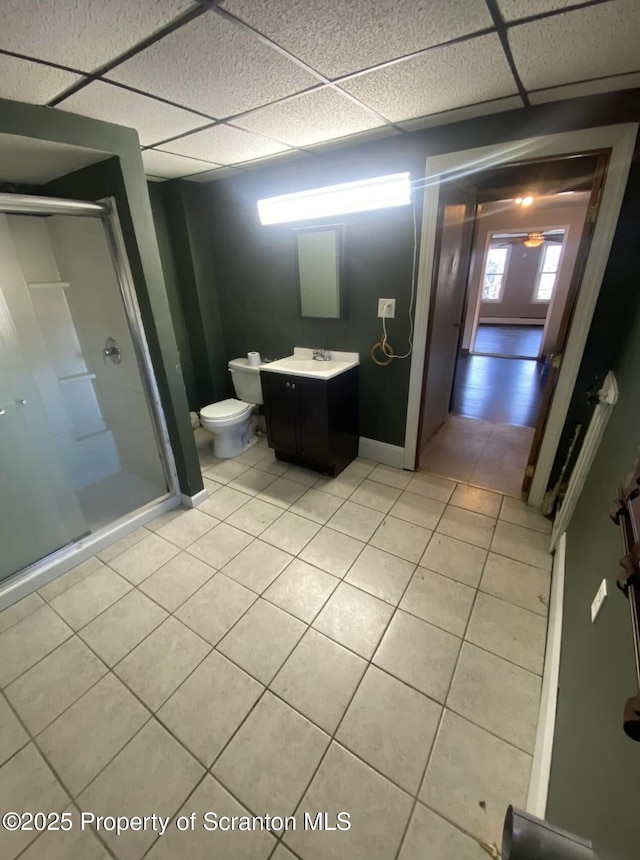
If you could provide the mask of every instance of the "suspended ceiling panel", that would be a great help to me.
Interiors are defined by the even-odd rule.
[[[253,0],[225,0],[223,7],[323,74],[332,78],[369,67],[492,26],[492,20],[484,0],[378,0],[325,0],[321,2],[306,0],[282,0],[276,3],[258,3]]]
[[[305,71],[292,61],[238,27],[212,12],[208,12],[169,35],[108,73],[108,78],[219,118],[241,112],[303,90],[318,83],[318,79]]]
[[[411,58],[353,78],[340,86],[372,107],[388,119],[395,122],[451,109],[516,93],[516,85],[496,34],[491,34],[453,45],[431,49]]]
[[[575,5],[586,0],[496,0],[504,21],[511,21],[537,15],[551,12]]]
[[[296,98],[260,109],[235,120],[235,124],[252,131],[276,138],[294,146],[305,146],[350,135],[383,125],[383,121],[373,113],[360,106],[341,93],[331,88],[325,88]]]
[[[44,184],[90,164],[96,163],[112,156],[112,154],[75,146],[20,136],[0,133],[0,182],[10,182],[30,184]]]
[[[514,59],[525,87],[532,90],[640,70],[640,2],[636,0],[617,0],[515,27],[507,32]]]
[[[196,5],[192,0],[153,0],[145,2],[133,2],[127,0],[16,0],[2,0],[2,26],[0,30],[0,48],[69,66],[84,71],[92,71],[119,55],[170,22],[178,16]]]
[[[640,87],[640,72],[626,75],[603,79],[597,79],[581,83],[539,90],[530,94],[531,104],[539,104],[548,102],[580,97],[617,90]]]
[[[82,78],[78,75],[44,65],[0,54],[0,98],[21,101],[41,105],[46,103],[52,98]]]
[[[494,114],[523,107],[523,102],[521,96],[511,96],[504,98],[463,107],[457,109],[444,111],[430,116],[425,116],[398,123],[403,130],[410,131],[434,127],[439,125],[457,122],[491,114]]]
[[[235,168],[229,167],[220,167],[205,172],[196,174],[188,177],[188,181],[203,183],[213,181],[231,175],[237,175],[240,171]]]
[[[218,125],[211,128],[168,143],[162,147],[163,150],[215,162],[226,165],[246,161],[284,151],[288,148],[285,144],[275,142],[270,140],[227,125]]]
[[[182,109],[139,94],[115,85],[100,81],[95,81],[60,103],[59,107],[63,110],[137,129],[141,145],[151,145],[199,127],[209,124],[210,120]]]
[[[188,176],[193,174],[211,171],[216,165],[208,162],[155,150],[148,149],[141,152],[146,174],[167,179]]]

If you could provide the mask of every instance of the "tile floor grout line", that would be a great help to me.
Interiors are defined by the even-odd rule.
[[[331,736],[328,744],[325,750],[305,787],[299,800],[294,809],[294,814],[297,814],[298,810],[321,767],[333,743],[343,746],[337,739],[336,736],[355,697],[362,684],[364,679],[372,665],[377,665],[372,662],[389,628],[399,609],[397,606],[390,616],[379,638],[370,658],[366,661],[366,665],[362,674]],[[353,753],[346,747],[342,747],[345,749],[359,761],[363,762],[366,766],[373,770],[385,779],[390,779],[381,774],[368,763]],[[401,602],[409,586],[410,578],[403,590],[399,603]],[[405,789],[400,789],[405,793],[410,796],[412,795]],[[283,841],[282,836],[279,841]]]
[[[405,609],[400,609],[400,605],[405,596],[406,592],[414,578],[416,574],[421,567],[420,562],[425,551],[433,537],[434,534],[436,534],[437,525],[433,530],[429,530],[432,532],[428,540],[424,550],[423,550],[419,561],[414,561],[406,559],[401,556],[397,556],[393,553],[390,554],[395,558],[399,558],[407,562],[413,566],[413,569],[411,574],[407,581],[407,582],[397,603],[391,603],[388,601],[378,597],[378,596],[373,594],[358,586],[348,582],[346,582],[346,577],[348,576],[349,572],[360,556],[366,546],[371,546],[374,548],[383,552],[388,552],[387,550],[383,550],[378,547],[374,547],[370,542],[378,529],[374,530],[373,534],[369,536],[369,538],[363,541],[361,538],[358,538],[343,532],[339,532],[339,530],[335,529],[328,525],[328,523],[331,517],[327,521],[318,523],[318,520],[309,520],[319,526],[318,530],[315,534],[319,534],[322,529],[326,528],[337,533],[345,534],[349,537],[359,541],[362,545],[362,547],[355,558],[351,561],[347,567],[346,571],[340,575],[327,571],[322,568],[315,565],[310,565],[315,568],[316,568],[323,573],[327,575],[333,576],[337,581],[335,586],[331,593],[327,596],[315,615],[310,622],[302,621],[291,613],[276,604],[271,603],[269,599],[263,596],[267,590],[271,587],[272,584],[276,582],[293,562],[295,560],[305,561],[304,559],[300,559],[300,554],[303,552],[310,542],[314,539],[315,535],[300,548],[297,553],[291,553],[292,557],[286,566],[277,575],[265,589],[260,592],[256,592],[252,589],[248,589],[244,584],[236,580],[233,580],[233,578],[228,576],[226,573],[225,576],[243,587],[249,591],[254,597],[250,605],[240,617],[236,621],[233,626],[223,634],[217,642],[215,646],[212,646],[211,643],[206,640],[204,640],[209,647],[210,647],[207,653],[198,664],[192,671],[178,686],[157,709],[153,710],[143,702],[142,703],[143,706],[150,715],[145,722],[144,725],[147,725],[150,719],[155,719],[158,724],[172,737],[173,737],[180,746],[185,749],[188,754],[197,761],[201,764],[203,764],[186,746],[186,745],[181,742],[178,738],[174,736],[172,732],[167,728],[159,717],[158,714],[159,711],[163,706],[180,688],[186,681],[189,676],[195,672],[198,667],[205,660],[211,655],[214,650],[217,654],[221,656],[232,664],[238,666],[239,671],[241,671],[249,677],[253,678],[250,672],[245,669],[237,664],[231,659],[225,655],[220,651],[219,651],[218,647],[224,640],[224,639],[231,631],[250,610],[254,606],[255,606],[258,600],[262,598],[266,602],[277,607],[281,611],[283,611],[291,617],[302,624],[306,625],[306,628],[300,637],[293,646],[284,659],[280,664],[280,668],[276,672],[271,679],[266,685],[258,679],[254,679],[263,686],[263,690],[258,699],[249,713],[251,713],[258,703],[264,697],[266,692],[268,691],[276,698],[284,702],[288,708],[290,708],[297,714],[301,716],[301,717],[312,725],[316,725],[315,723],[299,711],[293,706],[280,697],[278,694],[273,692],[270,688],[270,686],[278,675],[282,668],[286,663],[295,649],[297,648],[299,644],[310,629],[313,629],[315,633],[324,637],[330,641],[347,650],[351,653],[357,654],[357,656],[361,659],[365,659],[366,664],[362,675],[348,703],[345,708],[339,721],[334,732],[330,737],[329,742],[325,751],[309,782],[307,784],[297,805],[296,810],[300,805],[313,780],[317,774],[319,768],[333,742],[334,742],[343,748],[348,750],[349,754],[354,756],[357,760],[363,763],[368,768],[374,772],[378,774],[384,779],[392,784],[405,793],[409,794],[409,796],[412,796],[411,792],[394,782],[394,780],[386,776],[379,771],[372,765],[367,762],[363,759],[356,753],[351,752],[345,745],[336,739],[336,735],[345,718],[346,714],[351,706],[353,699],[357,693],[361,685],[364,678],[372,665],[376,665],[373,661],[382,641],[387,633],[389,626],[392,622],[395,617],[396,617],[397,613],[401,611],[407,614],[417,618],[423,623],[428,624],[438,629],[445,629],[443,628],[439,628],[437,624],[432,624],[432,622],[427,621],[419,616],[413,616],[413,613],[409,612]],[[340,582],[344,582],[359,591],[360,591],[370,597],[372,597],[378,600],[382,600],[383,603],[392,607],[392,611],[388,622],[383,631],[371,656],[368,660],[362,657],[362,655],[352,651],[351,649],[326,634],[316,630],[312,625],[314,624],[317,618],[321,613],[326,605],[331,599],[332,595],[334,594],[336,590],[339,586]],[[121,662],[134,650],[149,636],[153,634],[167,619],[168,616],[174,616],[179,623],[186,627],[197,635],[201,639],[203,638],[197,633],[190,628],[189,629],[189,625],[184,622],[180,619],[175,616],[175,612],[182,606],[192,597],[196,594],[219,573],[224,573],[223,569],[217,569],[211,566],[208,562],[204,562],[203,558],[198,560],[208,565],[212,571],[211,576],[197,589],[193,593],[193,594],[186,598],[179,606],[174,608],[174,610],[170,612],[163,606],[156,601],[151,597],[141,590],[140,586],[162,568],[165,565],[162,565],[138,583],[135,584],[130,582],[124,576],[123,578],[131,585],[131,589],[128,590],[127,593],[120,598],[96,616],[90,621],[85,625],[77,631],[76,631],[71,628],[71,635],[58,646],[59,647],[66,642],[70,641],[73,636],[77,636],[80,642],[86,645],[89,649],[89,650],[94,651],[84,641],[80,635],[79,636],[80,631],[84,629],[89,624],[110,608],[115,605],[126,596],[131,593],[132,589],[136,589],[142,594],[156,604],[161,607],[164,612],[168,612],[168,615],[155,627],[146,635],[142,641],[138,643],[132,648],[127,651],[127,654],[124,655],[119,662]],[[450,692],[454,677],[459,665],[460,657],[462,649],[464,642],[469,641],[466,637],[467,637],[468,630],[471,618],[476,605],[477,597],[480,592],[484,593],[481,588],[481,585],[489,555],[489,552],[492,552],[491,547],[493,542],[493,538],[490,545],[488,548],[480,547],[485,552],[485,556],[482,567],[482,571],[480,575],[480,579],[474,589],[475,593],[474,598],[471,609],[468,616],[467,621],[465,628],[465,632],[459,648],[455,666],[454,667],[448,687],[447,693],[445,699],[445,704],[437,703],[438,705],[442,707],[442,711],[440,721],[441,724],[442,719],[442,715],[447,708],[446,704],[446,700],[448,697]],[[402,843],[405,837],[408,828],[411,822],[414,810],[419,799],[419,794],[422,787],[422,783],[424,780],[424,773],[426,773],[426,768],[427,770],[432,755],[433,749],[437,735],[437,732],[432,742],[430,750],[427,758],[427,762],[425,766],[425,770],[422,777],[418,785],[417,791],[414,796],[415,800],[414,804],[412,805],[412,809],[408,819],[407,818],[407,823],[405,829],[404,834],[401,840],[400,846],[398,850],[399,852],[401,849]],[[376,468],[375,466],[367,475],[360,478],[359,482],[352,487],[348,496],[345,497],[341,495],[336,495],[328,493],[326,495],[332,495],[333,497],[341,500],[338,507],[332,516],[335,516],[338,512],[343,506],[345,502],[351,500],[352,496],[365,480],[374,480],[369,477]],[[304,486],[305,488],[302,494],[297,498],[299,499],[294,502],[289,503],[283,510],[282,513],[288,512],[289,511],[305,519],[310,519],[307,517],[305,517],[305,514],[301,514],[290,510],[297,502],[301,498],[310,490],[315,488],[316,485],[309,485],[302,482],[299,482],[301,486]],[[225,566],[230,563],[245,549],[252,545],[256,540],[260,539],[263,532],[258,535],[251,533],[245,533],[250,535],[252,539],[249,542],[246,547],[245,547],[237,553],[235,553],[226,563],[225,561]],[[438,526],[441,519],[447,509],[450,505],[455,508],[460,507],[451,501],[451,500],[456,487],[456,483],[464,483],[462,482],[451,482],[454,483],[454,489],[449,496],[448,501],[444,503],[443,509],[438,520]],[[166,540],[178,549],[178,556],[180,552],[184,552],[190,555],[195,558],[199,558],[188,551],[188,547],[194,543],[200,538],[197,538],[185,547],[180,546],[165,538],[161,535],[158,535],[164,540]],[[506,662],[511,662],[505,658],[487,649],[482,648],[482,646],[475,645],[475,643],[470,643],[475,647],[486,652],[495,656],[499,659],[503,659]],[[115,673],[115,669],[119,663],[112,668],[107,667],[107,671],[105,675],[101,676],[102,677],[95,682],[97,684],[101,680],[109,673],[113,674],[117,678],[119,677]],[[396,501],[401,497],[404,492],[411,492],[410,488],[408,483],[404,488],[392,487],[394,489],[399,489],[399,495]],[[281,837],[277,838],[274,846],[271,853],[276,852],[278,845],[282,842],[284,837],[284,832]],[[502,510],[502,506],[504,506],[504,496],[507,494],[502,493],[503,499],[500,511],[497,518],[490,518],[496,521],[494,524],[494,530],[497,523],[501,518],[500,514]],[[217,759],[216,757],[213,764],[208,768],[204,764],[205,770],[205,775],[201,779],[198,784],[199,785],[205,777],[206,773],[210,773]],[[385,512],[378,511],[376,512],[382,514],[382,521],[384,521],[385,517],[390,516],[397,516],[390,513],[390,509]],[[118,679],[135,697],[136,699],[141,701],[134,691],[129,688],[127,684]],[[247,502],[244,502],[241,507],[245,506],[252,498],[257,498],[258,493],[252,496],[246,493],[244,494],[248,496]],[[416,688],[411,687],[411,685],[401,679],[397,678],[398,682],[404,684],[409,688],[415,690]],[[498,599],[502,599],[506,604],[511,605],[518,606],[518,604],[514,604],[509,601],[502,598],[495,596],[497,595],[491,595]],[[395,678],[395,676],[380,667],[376,666],[377,669],[390,676]],[[517,664],[512,664],[517,666],[525,671],[529,672],[531,674],[537,674],[530,670],[520,666]],[[36,747],[39,751],[41,755],[43,755],[48,766],[51,767],[47,759],[36,744]],[[116,755],[120,752],[132,741],[134,736],[120,749]],[[145,852],[145,856],[151,849],[153,845],[155,845],[157,840],[155,840],[149,848]],[[417,692],[424,696],[432,701],[435,701],[422,692],[418,690]],[[526,609],[526,607],[518,607],[530,612],[533,615],[538,615],[535,613],[531,610]],[[55,652],[58,649],[56,648],[44,657],[41,659],[46,659],[46,657]],[[44,602],[44,605],[49,605],[48,601],[40,595],[39,595]],[[247,467],[249,468],[244,470],[245,472],[249,469],[258,467],[252,464]],[[499,739],[513,747],[514,745],[502,738]],[[520,750],[529,757],[531,757],[531,753],[527,752],[528,751]],[[236,733],[242,724],[243,725],[248,715],[245,718],[237,728]],[[404,520],[401,516],[398,518],[404,522],[412,523],[408,520]],[[465,832],[463,828],[458,827],[458,825],[453,825],[463,832]],[[123,551],[124,552],[128,551],[126,550],[132,548],[136,545],[133,544],[132,547],[125,548]],[[548,572],[542,568],[536,568],[544,573]],[[324,732],[322,733],[329,734],[325,730],[320,727],[318,729]],[[425,527],[415,523],[412,524],[424,529]],[[274,522],[276,522],[283,515],[279,513],[279,515]],[[84,791],[93,781],[92,779],[89,784],[81,790]],[[438,501],[442,504],[442,499],[435,499],[432,501]],[[238,802],[240,802],[242,807],[246,806],[238,798]],[[73,704],[79,700],[77,698],[72,704],[67,707],[72,707]],[[232,528],[237,528],[241,531],[245,531],[236,526],[232,526]],[[462,715],[460,715],[461,718],[466,720],[468,718]],[[103,658],[99,658],[101,663],[104,664]],[[529,531],[533,532],[537,531],[534,529],[528,529]],[[435,574],[442,575],[447,576],[444,574],[440,574],[436,570]],[[316,491],[322,492],[324,488],[321,488]],[[472,513],[479,513],[481,512],[471,510]],[[224,783],[221,783],[224,787],[227,792],[228,790],[224,784]],[[452,635],[456,635],[451,633],[451,631],[444,631]],[[230,517],[236,512],[233,512],[227,516]],[[226,518],[220,522],[226,522],[228,518]],[[156,533],[149,529],[148,529],[149,533]],[[483,727],[479,727],[485,731],[489,731]],[[203,534],[207,534],[212,529],[210,529]],[[523,528],[528,528],[528,526],[519,526]],[[220,486],[228,486],[228,484],[223,484]],[[34,667],[29,667],[25,672],[29,671],[29,669]],[[107,567],[111,567],[107,562],[106,565]],[[452,577],[447,577],[455,582]],[[55,615],[60,615],[56,612],[54,608]],[[426,496],[424,497],[429,499],[432,497]],[[360,502],[354,502],[354,504],[360,504]],[[36,661],[35,665],[42,661]],[[455,713],[457,713],[452,709],[448,709]],[[275,476],[277,477],[273,480],[277,480],[279,476]],[[388,486],[390,485],[382,484],[382,486]],[[369,508],[368,504],[363,506]],[[222,754],[222,750],[217,757]],[[477,547],[477,544],[470,544],[473,545]],[[164,563],[168,564],[171,560]],[[460,538],[456,538],[454,539],[461,540]],[[274,544],[270,544],[268,545],[275,546]],[[502,557],[509,558],[508,556],[504,556]],[[496,738],[501,736],[495,735]],[[91,689],[95,685],[87,689]],[[492,732],[488,732],[489,734],[493,734]],[[60,781],[63,786],[65,784]],[[194,788],[191,793],[196,790]],[[409,482],[412,480],[414,479],[412,477]],[[29,737],[32,737],[29,732]],[[230,743],[231,739],[226,744]],[[391,504],[393,508],[393,505],[395,502]],[[470,719],[469,721],[471,724],[472,722]],[[519,749],[518,746],[514,748]],[[376,510],[375,508],[371,509],[372,510]],[[381,481],[376,483],[382,483]],[[216,519],[213,516],[212,519]],[[518,523],[513,525],[519,525]],[[213,525],[212,528],[216,528]],[[264,532],[267,529],[263,529]],[[114,561],[111,558],[110,561]],[[74,586],[70,586],[71,589]],[[43,608],[41,606],[37,608]],[[543,615],[538,617],[544,617]],[[70,625],[66,625],[69,627],[70,629]],[[235,736],[235,731],[234,734],[232,737]],[[33,739],[33,740],[35,744],[35,739]],[[22,750],[25,747],[21,747]],[[180,806],[179,806],[177,811],[179,810]],[[78,584],[77,582],[73,585]],[[4,693],[6,699],[6,692],[5,694]],[[11,710],[14,711],[13,707]],[[94,777],[95,779],[98,774]],[[117,574],[120,576],[122,574]],[[18,621],[14,623],[19,623]],[[108,763],[110,764],[112,760]],[[104,765],[106,767],[109,765]],[[101,770],[99,773],[103,772]],[[216,780],[219,782],[221,780]],[[318,479],[318,481],[320,480],[322,479]],[[483,516],[487,516],[486,514]],[[466,543],[466,541],[462,541]],[[68,622],[64,622],[65,624]],[[268,528],[269,526],[265,527]],[[113,557],[116,558],[117,556]],[[81,582],[82,580],[78,581]],[[50,725],[51,723],[47,724]],[[232,794],[231,792],[228,793]],[[427,806],[426,804],[423,805]],[[113,570],[113,568],[110,569]],[[23,677],[22,676],[17,677]],[[235,488],[230,488],[233,489]],[[238,510],[240,509],[235,509]],[[470,509],[465,509],[468,510]],[[206,512],[201,512],[204,513]],[[218,524],[220,523],[215,523]],[[269,542],[264,542],[267,543]],[[421,568],[424,569],[426,568]],[[118,571],[113,571],[116,572]],[[63,593],[65,592],[60,592]],[[55,595],[58,596],[60,595]],[[33,610],[36,611],[38,610]],[[22,620],[24,619],[19,619]],[[460,637],[455,637],[458,638]],[[16,680],[18,679],[13,679]],[[79,697],[80,698],[83,696]],[[52,721],[53,722],[56,720]],[[213,777],[216,778],[218,777]],[[190,796],[192,795],[187,795]],[[443,817],[445,816],[440,816]]]
[[[438,721],[438,725],[434,734],[421,776],[418,782],[418,787],[413,799],[411,809],[396,852],[394,855],[394,860],[398,860],[412,822],[416,807],[420,801],[420,794],[431,759],[432,754],[440,733],[446,708],[443,704]]]
[[[395,856],[395,860],[399,857],[400,852],[405,841],[423,787],[439,734],[442,728],[445,713],[447,709],[447,703],[459,663],[465,639],[475,604],[478,591],[476,589],[461,642],[457,654],[455,663],[447,686],[447,690],[444,696],[444,701],[437,730],[434,736],[426,761],[422,776],[418,786],[413,805]],[[480,577],[480,581],[484,570],[485,559]]]
[[[48,769],[53,775],[57,783],[74,806],[77,799],[112,761],[147,724],[153,716],[150,712],[148,717],[129,740],[119,749],[109,761],[81,790],[77,795],[72,792],[60,775],[42,748],[38,741],[39,734],[35,736],[31,733],[28,727],[21,718],[9,702],[15,716],[20,722],[30,738],[29,743],[32,743]],[[100,680],[106,677],[105,673]],[[34,839],[29,845],[36,841]],[[65,807],[69,804],[65,803]]]

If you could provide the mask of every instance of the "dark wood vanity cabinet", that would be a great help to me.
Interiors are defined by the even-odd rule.
[[[269,446],[274,449],[278,459],[315,469],[333,476],[338,475],[358,454],[358,366],[327,380],[266,371],[260,372]]]

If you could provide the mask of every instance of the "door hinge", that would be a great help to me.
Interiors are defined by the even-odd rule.
[[[559,369],[561,366],[563,355],[560,353],[554,354],[552,358],[551,365],[554,369]]]
[[[528,465],[526,468],[525,473],[525,477],[530,478],[534,476],[535,469],[535,465]]]
[[[586,220],[588,223],[593,224],[596,222],[599,207],[599,203],[593,203],[588,206]]]

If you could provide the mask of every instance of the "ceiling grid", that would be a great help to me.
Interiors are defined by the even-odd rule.
[[[147,173],[158,178],[188,177],[199,182],[291,156],[304,157],[332,146],[549,101],[640,85],[640,4],[635,0],[382,0],[270,0],[143,0],[135,5],[126,0],[55,0],[6,0],[0,42],[0,97],[31,102],[137,128]]]

